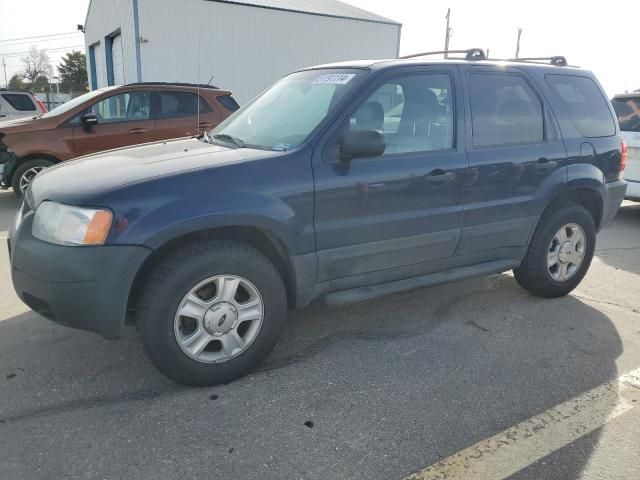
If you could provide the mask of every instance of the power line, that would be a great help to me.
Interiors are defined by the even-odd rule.
[[[61,47],[54,48],[44,49],[45,52],[51,52],[63,50],[69,50],[79,48],[83,48],[86,46],[83,44],[81,45],[76,45]],[[7,58],[16,56],[25,55],[29,53],[29,51],[24,51],[22,52],[0,53],[0,56],[5,57]]]
[[[74,35],[69,33],[69,35],[57,37],[58,38],[36,39],[26,40],[22,41],[7,43],[3,43],[1,47],[6,47],[26,44],[31,43],[36,43],[40,44],[42,43],[53,42],[64,41],[68,39]]]
[[[55,34],[43,35],[37,36],[23,37],[7,39],[2,39],[1,38],[0,43],[16,41],[21,40],[26,40],[37,39],[41,38],[52,37],[68,35],[76,33],[82,33],[79,31],[73,31],[71,32],[59,33]]]

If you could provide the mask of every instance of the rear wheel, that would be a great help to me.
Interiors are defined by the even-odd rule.
[[[596,232],[594,220],[588,211],[578,204],[552,206],[543,216],[534,234],[526,256],[521,265],[514,272],[514,276],[521,286],[535,295],[548,298],[560,297],[566,295],[576,288],[586,274],[592,260],[595,248]]]
[[[153,271],[143,293],[137,321],[137,326],[141,341],[154,365],[170,378],[183,384],[201,386],[230,382],[250,372],[269,354],[276,342],[286,319],[287,309],[285,290],[279,273],[270,261],[256,250],[244,244],[226,241],[211,240],[192,244],[165,260]]]
[[[39,172],[53,165],[55,163],[46,159],[32,159],[24,162],[18,165],[13,175],[12,182],[13,190],[16,196],[21,197],[24,193],[32,180]]]

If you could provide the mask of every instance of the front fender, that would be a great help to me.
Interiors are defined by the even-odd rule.
[[[199,199],[181,197],[171,197],[162,202],[144,210],[122,212],[115,220],[115,234],[110,238],[110,242],[143,245],[152,249],[157,249],[168,242],[185,235],[205,230],[230,226],[259,228],[269,233],[283,242],[290,252],[305,252],[304,244],[296,244],[296,237],[302,234],[304,227],[291,207],[279,199],[255,193],[245,192],[230,193],[226,192],[223,199],[214,195]]]

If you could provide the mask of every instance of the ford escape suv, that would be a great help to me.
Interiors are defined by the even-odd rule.
[[[95,152],[154,141],[197,135],[217,125],[237,109],[238,105],[229,92],[207,85],[152,83],[139,83],[108,87],[90,92],[63,104],[47,113],[13,121],[0,123],[0,185],[5,188],[12,187],[17,196],[21,196],[32,178],[40,171],[57,163]]]
[[[429,61],[421,58],[351,62],[305,69],[285,77],[202,137],[154,143],[95,155],[47,169],[34,179],[27,191],[9,235],[12,280],[19,297],[33,310],[60,324],[92,331],[108,339],[119,339],[126,324],[134,322],[151,361],[170,378],[189,385],[208,385],[230,381],[251,371],[269,354],[284,326],[288,308],[302,308],[321,296],[330,304],[342,304],[447,281],[513,269],[517,283],[539,297],[560,297],[572,291],[586,274],[594,253],[596,234],[617,212],[626,191],[624,146],[612,107],[593,75],[556,57],[548,64],[486,60],[481,50],[472,50],[466,58]]]

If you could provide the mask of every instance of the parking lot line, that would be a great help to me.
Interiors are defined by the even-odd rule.
[[[503,479],[507,477],[602,426],[640,404],[640,368],[628,373],[547,410],[487,439],[483,440],[428,467],[410,476],[405,480],[428,480],[445,479],[450,480],[473,479]]]

